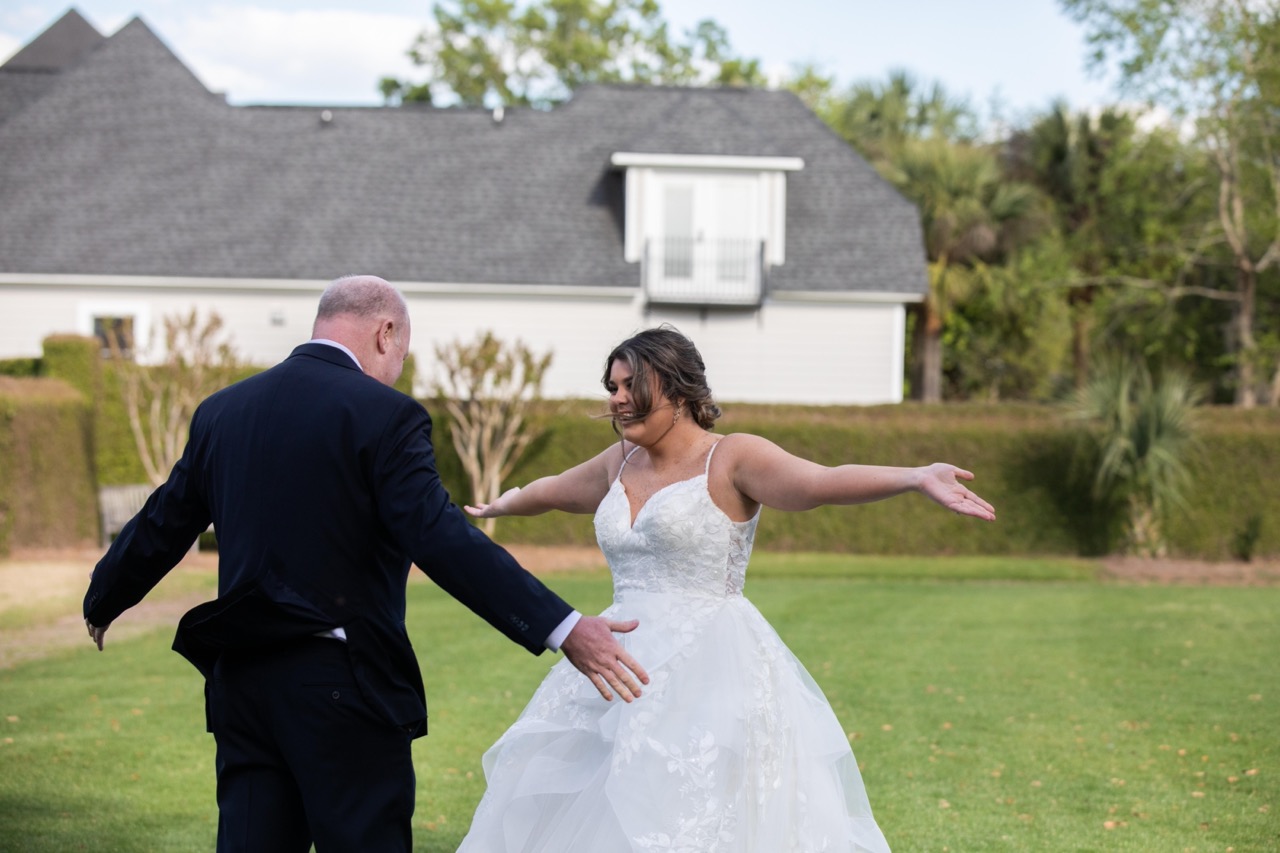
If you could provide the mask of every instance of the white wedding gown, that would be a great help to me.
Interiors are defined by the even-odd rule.
[[[846,735],[818,686],[755,607],[743,597],[745,573],[759,515],[747,522],[733,522],[711,501],[705,474],[669,485],[651,497],[631,524],[630,507],[620,474],[595,513],[596,536],[613,574],[614,601],[604,615],[641,621],[635,632],[617,636],[652,678],[635,702],[603,701],[595,687],[566,660],[554,666],[516,722],[483,757],[488,787],[458,853],[621,853],[625,851],[679,851],[685,853],[793,853],[889,851],[875,822]]]

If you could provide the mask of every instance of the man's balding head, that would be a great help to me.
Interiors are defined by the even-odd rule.
[[[369,275],[349,275],[337,279],[330,283],[320,298],[317,314],[317,322],[344,315],[368,319],[377,319],[384,316],[400,319],[407,316],[407,307],[402,295],[388,282],[378,277]]]
[[[409,348],[410,330],[407,305],[401,293],[386,280],[370,275],[350,275],[336,279],[328,285],[320,299],[312,337],[332,340],[344,345],[356,355],[365,373],[388,385],[393,385],[399,377]]]

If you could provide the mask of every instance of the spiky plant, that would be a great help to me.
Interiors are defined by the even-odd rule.
[[[1094,498],[1114,501],[1126,508],[1126,552],[1141,556],[1164,556],[1168,549],[1165,527],[1172,511],[1185,506],[1184,494],[1191,478],[1188,460],[1196,444],[1194,416],[1202,395],[1185,374],[1171,370],[1154,375],[1142,361],[1113,359],[1102,364],[1090,381],[1075,394],[1072,408],[1074,415],[1095,425],[1089,434],[1095,443]]]

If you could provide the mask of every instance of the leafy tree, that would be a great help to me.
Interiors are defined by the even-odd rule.
[[[222,337],[223,321],[215,311],[202,321],[194,308],[189,314],[166,316],[163,320],[164,340],[157,364],[139,362],[135,356],[150,354],[153,342],[142,342],[140,349],[127,331],[124,339],[114,334],[107,335],[109,352],[118,372],[126,411],[139,455],[147,476],[153,486],[161,486],[179,459],[187,442],[189,424],[197,406],[209,395],[234,381],[242,366],[231,344]]]
[[[1069,260],[1059,241],[1042,239],[1010,256],[1003,264],[989,265],[978,262],[972,266],[973,292],[952,314],[943,333],[946,397],[967,399],[1000,400],[1043,400],[1059,398],[1064,385],[1070,382],[1070,314],[1060,289],[1052,284],[1055,278],[1065,276]]]
[[[1060,0],[1067,12],[1085,25],[1097,64],[1116,56],[1126,87],[1169,110],[1176,120],[1192,126],[1200,145],[1213,162],[1217,175],[1217,209],[1211,232],[1234,270],[1232,287],[1218,291],[1218,298],[1230,300],[1233,311],[1230,344],[1236,371],[1235,404],[1246,408],[1256,404],[1260,385],[1256,374],[1260,359],[1257,334],[1260,277],[1280,265],[1280,160],[1274,141],[1280,128],[1280,10],[1276,3],[1245,0]]]
[[[969,296],[975,288],[974,262],[999,261],[1038,234],[1044,219],[1037,192],[1028,185],[1004,180],[994,154],[986,148],[952,144],[943,139],[915,140],[901,147],[889,168],[890,179],[920,208],[928,258],[929,288],[917,326],[917,351],[920,362],[920,399],[928,403],[942,400],[943,331],[957,305]]]
[[[1098,332],[1097,317],[1112,307],[1129,316],[1136,305],[1156,309],[1162,320],[1145,340],[1153,350],[1170,346],[1174,332],[1166,322],[1177,315],[1179,300],[1196,292],[1211,293],[1199,285],[1208,268],[1196,265],[1204,250],[1197,238],[1202,234],[1210,187],[1202,158],[1167,129],[1139,130],[1133,113],[1111,107],[1097,114],[1073,113],[1060,101],[1026,128],[1014,133],[1004,147],[1007,175],[1036,185],[1051,202],[1058,232],[1072,265],[1056,284],[1066,287],[1073,325],[1072,342],[1074,385],[1081,388],[1089,375],[1092,343]],[[1139,289],[1141,293],[1109,296],[1117,288]]]
[[[509,476],[526,448],[542,431],[531,419],[531,412],[540,397],[543,378],[552,360],[552,353],[536,356],[522,341],[508,346],[487,330],[470,343],[456,341],[447,345],[439,345],[434,349],[444,375],[437,383],[435,398],[451,415],[450,434],[471,486],[473,502],[490,503],[501,494],[504,480]],[[483,530],[492,535],[496,519],[484,519]]]
[[[951,97],[939,82],[923,85],[909,71],[892,71],[884,82],[862,81],[854,84],[842,93],[836,93],[834,79],[823,76],[814,66],[806,66],[786,86],[794,91],[835,131],[871,162],[882,168],[909,144],[921,140],[947,140],[955,142],[972,142],[978,135],[977,116],[965,101]]]
[[[1121,356],[1105,360],[1089,383],[1075,393],[1072,415],[1095,425],[1089,436],[1093,443],[1094,472],[1093,483],[1094,497],[1123,505],[1126,515],[1126,551],[1141,556],[1163,556],[1167,554],[1165,530],[1171,511],[1183,504],[1183,493],[1190,480],[1188,457],[1195,446],[1194,411],[1201,398],[1198,391],[1184,374],[1171,370],[1157,377],[1142,360]]]
[[[758,61],[733,56],[725,30],[710,20],[703,20],[682,39],[673,37],[656,0],[538,0],[519,7],[513,0],[455,0],[434,5],[435,27],[419,34],[408,53],[415,63],[428,69],[428,82],[417,85],[385,77],[379,87],[387,102],[426,102],[472,106],[520,105],[546,107],[568,98],[573,90],[586,83],[761,85],[764,79]]]

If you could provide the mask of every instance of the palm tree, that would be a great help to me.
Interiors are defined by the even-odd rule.
[[[1072,401],[1072,415],[1094,424],[1096,463],[1093,486],[1095,499],[1114,500],[1124,505],[1126,512],[1126,551],[1142,556],[1163,556],[1168,552],[1164,526],[1171,510],[1183,503],[1182,492],[1191,479],[1186,458],[1195,446],[1194,411],[1201,398],[1199,390],[1181,372],[1167,371],[1157,379],[1141,360],[1113,358],[1105,361],[1091,380],[1077,392]]]
[[[1028,239],[1041,227],[1039,195],[1030,185],[1004,180],[995,155],[986,149],[932,139],[906,142],[895,156],[890,178],[918,207],[921,214],[929,266],[929,288],[917,329],[921,376],[920,400],[939,403],[942,389],[942,332],[956,305],[967,296],[975,282],[970,270],[973,262],[998,260]]]
[[[856,82],[843,96],[827,98],[815,106],[820,116],[836,131],[878,168],[888,162],[909,141],[927,139],[971,142],[977,135],[977,118],[966,101],[952,97],[939,82],[923,87],[909,72],[898,70],[890,72],[886,82]],[[804,80],[823,82],[811,68]]]

